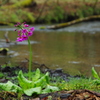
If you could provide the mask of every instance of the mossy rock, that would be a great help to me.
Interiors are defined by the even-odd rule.
[[[18,2],[12,6],[16,7],[24,7],[31,6],[34,1],[35,0],[23,0],[19,2]]]
[[[45,28],[47,27],[43,26],[38,29],[47,29]]]

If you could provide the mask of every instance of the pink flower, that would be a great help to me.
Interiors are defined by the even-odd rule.
[[[29,25],[27,24],[22,25],[25,27],[29,27]]]
[[[32,36],[33,34],[33,32],[31,30],[29,33],[28,31],[28,36]]]
[[[15,30],[18,32],[18,36],[17,41],[20,42],[24,41],[28,39],[28,37],[33,35],[33,32],[35,28],[33,27],[27,29],[24,27],[29,27],[29,25],[24,22],[25,23],[18,23],[14,26],[19,27]]]
[[[23,40],[22,41],[29,39],[28,38],[28,36],[24,35],[22,35]]]
[[[22,33],[27,33],[29,31],[26,29],[22,29]]]
[[[18,30],[18,33],[21,33],[21,30]]]
[[[15,25],[13,26],[17,27],[21,25],[21,23],[19,22]]]
[[[21,42],[27,40],[29,38],[25,35],[23,35],[17,38],[18,43],[19,42]]]
[[[33,27],[31,27],[30,30],[31,31],[33,32],[35,28]]]
[[[21,37],[18,37],[16,41],[21,42],[23,41],[23,37],[19,36]]]

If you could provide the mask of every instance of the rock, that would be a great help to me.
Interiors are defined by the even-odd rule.
[[[61,73],[59,74],[63,73],[63,72],[62,68],[58,68],[53,72],[56,73]]]

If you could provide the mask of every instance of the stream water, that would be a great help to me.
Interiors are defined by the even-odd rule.
[[[40,64],[44,64],[48,67],[52,69],[61,68],[66,72],[73,75],[80,74],[89,75],[87,76],[91,75],[91,68],[94,67],[99,73],[100,69],[100,22],[96,21],[92,22],[84,22],[74,25],[64,28],[56,30],[50,30],[44,29],[46,30],[41,30],[38,28],[42,25],[35,26],[35,30],[34,34],[31,38],[31,42],[33,53],[33,62],[39,63]],[[27,41],[19,43],[18,42],[16,46],[13,42],[10,44],[5,43],[4,35],[7,30],[9,33],[8,35],[11,41],[15,41],[17,36],[17,33],[13,30],[16,28],[12,27],[4,26],[0,26],[0,48],[3,47],[8,47],[9,49],[9,56],[4,56],[0,55],[0,64],[3,64],[10,61],[12,63],[20,62],[25,60],[25,58],[29,58],[29,49],[27,43]]]

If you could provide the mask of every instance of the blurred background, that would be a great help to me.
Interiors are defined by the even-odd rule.
[[[44,24],[44,23],[48,24],[53,23],[57,23],[70,21],[74,19],[83,18],[89,16],[95,15],[99,15],[100,13],[100,0],[61,0],[63,1],[59,0],[0,0],[0,23],[3,24],[7,24],[19,22],[23,22],[24,21],[32,24],[36,23],[34,24],[40,23]]]
[[[13,30],[15,30],[14,24],[18,22],[27,22],[30,26],[34,26],[35,28],[34,34],[31,38],[31,42],[33,53],[33,62],[37,64],[38,65],[44,64],[48,67],[52,69],[61,68],[66,72],[73,75],[80,74],[86,75],[89,76],[91,75],[91,68],[94,66],[98,73],[100,70],[100,0],[0,0],[0,52],[2,52],[2,48],[6,48],[6,50],[9,49],[9,51],[7,51],[7,55],[4,55],[0,53],[0,65],[11,62],[9,63],[14,64],[25,63],[28,61],[25,59],[29,59],[29,49],[27,43],[27,41],[21,42],[16,43],[17,33]],[[48,29],[48,27],[55,26],[59,24],[63,25],[65,23],[69,23],[71,24],[66,27],[61,27],[57,29]],[[6,39],[5,34],[10,41],[8,44],[6,41]],[[27,63],[26,65],[28,68]],[[34,69],[34,64],[33,67]]]

